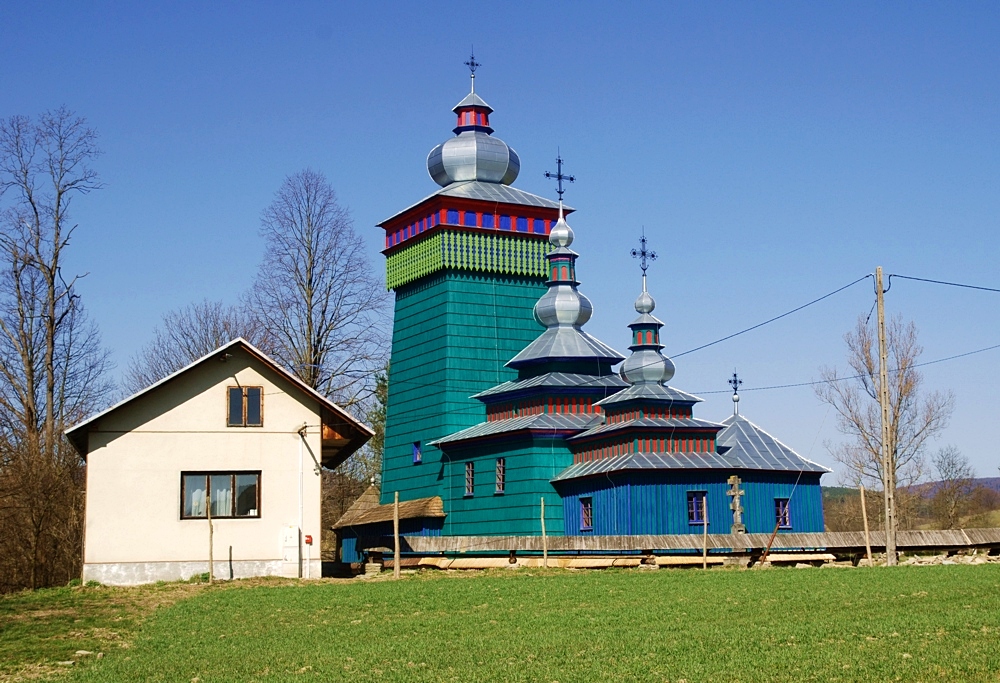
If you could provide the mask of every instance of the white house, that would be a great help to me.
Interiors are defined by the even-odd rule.
[[[87,464],[84,579],[119,585],[183,579],[208,571],[210,511],[215,575],[224,578],[268,575],[320,577],[321,489],[320,466],[335,468],[372,437],[372,431],[338,406],[301,382],[244,339],[236,339],[179,371],[65,432]]]

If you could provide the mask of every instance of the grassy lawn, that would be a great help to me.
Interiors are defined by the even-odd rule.
[[[259,582],[211,588],[193,587],[187,600],[174,593],[135,630],[136,611],[102,606],[101,596],[122,602],[113,589],[82,589],[76,599],[54,590],[51,607],[35,609],[57,609],[59,602],[93,601],[93,625],[120,609],[130,648],[107,642],[104,659],[89,658],[67,671],[62,681],[279,681],[283,680],[478,681],[578,681],[590,680],[707,681],[889,680],[1000,681],[1000,565],[882,568],[743,571],[531,571],[416,575],[397,581],[294,584]],[[57,657],[61,629],[84,630],[95,627],[52,620],[36,646]],[[8,622],[4,615],[0,658],[8,657]]]

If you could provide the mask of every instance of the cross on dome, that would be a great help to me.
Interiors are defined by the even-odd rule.
[[[738,405],[740,398],[738,393],[738,389],[744,382],[739,378],[734,368],[734,373],[728,383],[733,388],[733,395],[732,399],[734,404],[734,415],[738,414]]]
[[[557,172],[554,174],[547,171],[543,175],[549,179],[555,178],[557,181],[557,192],[560,203],[562,203],[565,190],[563,186],[563,181],[575,182],[575,176],[571,175],[563,174],[562,169],[563,161],[559,151],[557,148]]]
[[[475,72],[479,66],[483,65],[476,61],[474,54],[474,45],[471,50],[471,51],[470,59],[463,63],[469,68],[471,75],[471,92],[474,92],[474,86]]]

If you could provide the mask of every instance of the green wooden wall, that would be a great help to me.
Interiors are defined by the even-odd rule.
[[[541,497],[545,498],[546,533],[555,536],[564,534],[562,500],[550,483],[551,479],[572,463],[573,457],[564,439],[523,436],[497,442],[446,447],[448,458],[445,464],[446,493],[443,497],[448,515],[444,522],[443,535],[541,535]],[[496,494],[496,461],[498,457],[505,457],[506,481],[504,494]],[[474,462],[475,486],[472,496],[465,495],[465,465]]]
[[[446,497],[446,471],[440,450],[426,443],[486,420],[484,406],[469,396],[516,377],[516,372],[502,367],[544,330],[532,317],[533,306],[545,291],[544,278],[443,270],[396,289],[382,482],[382,503],[391,503],[396,490],[402,500],[438,495],[445,499],[445,512],[451,514]],[[412,443],[421,442],[422,464],[412,463]]]

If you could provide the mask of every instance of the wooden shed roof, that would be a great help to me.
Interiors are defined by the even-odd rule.
[[[334,529],[392,521],[394,514],[394,504],[378,505],[379,490],[373,485],[366,490],[333,526]],[[443,500],[438,496],[403,501],[399,502],[399,519],[432,518],[442,518],[446,516],[443,507]]]

